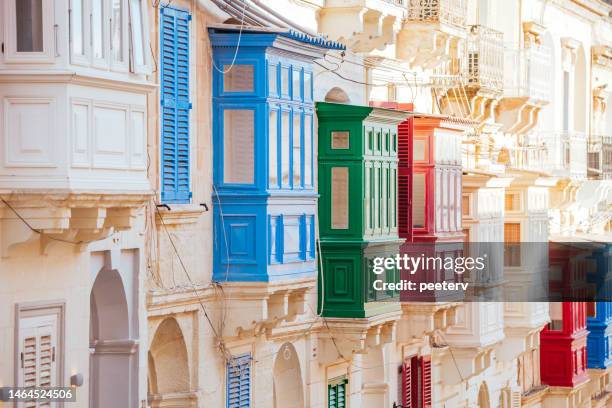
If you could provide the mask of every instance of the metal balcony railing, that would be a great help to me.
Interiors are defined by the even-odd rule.
[[[467,0],[408,0],[408,7],[407,20],[412,21],[430,23],[441,23],[448,24],[463,28],[466,26]]]
[[[546,102],[550,102],[550,72],[552,65],[552,56],[550,48],[542,46],[536,48],[520,49],[514,49],[510,46],[504,50],[504,63],[507,68],[504,74],[504,92],[507,97],[512,97],[519,98],[526,97],[535,100]]]
[[[503,33],[499,31],[480,25],[470,26],[470,33],[468,38],[465,61],[466,62],[467,86],[476,86],[494,91],[501,91],[503,88],[503,69],[504,65],[503,40]]]

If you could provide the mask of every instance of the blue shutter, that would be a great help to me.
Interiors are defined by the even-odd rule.
[[[232,358],[227,364],[227,408],[250,408],[250,391],[251,381],[250,372],[251,354],[246,354],[244,355]]]
[[[191,16],[186,12],[166,7],[160,10],[161,37],[160,41],[161,57],[160,61],[161,83],[161,201],[167,203],[188,203],[191,197],[190,186],[189,123],[189,113],[191,106],[189,95],[189,23]]]

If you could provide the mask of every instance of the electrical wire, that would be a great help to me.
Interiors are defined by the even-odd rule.
[[[244,4],[242,14],[241,21],[237,43],[235,51],[229,68],[225,69],[220,69],[215,63],[214,58],[211,53],[211,63],[214,69],[223,75],[227,74],[233,69],[239,50],[241,42],[242,37],[245,18],[247,5],[247,1],[244,1]]]

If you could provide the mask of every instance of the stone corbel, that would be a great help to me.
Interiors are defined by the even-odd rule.
[[[535,45],[539,46],[542,42],[542,36],[547,28],[540,24],[533,21],[525,21],[522,25],[524,36],[524,47],[529,48]]]
[[[580,42],[578,40],[568,37],[561,38],[562,50],[562,65],[567,68],[575,65],[577,56],[577,51],[580,46]]]

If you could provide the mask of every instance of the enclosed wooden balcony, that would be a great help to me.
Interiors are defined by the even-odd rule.
[[[467,0],[407,0],[407,14],[402,27],[398,34],[397,49],[397,58],[411,63],[413,67],[433,68],[445,62],[457,52],[459,41],[466,38],[466,22]]]
[[[587,174],[589,179],[606,180],[612,179],[612,136],[600,135],[591,135],[587,142]]]
[[[585,179],[587,175],[587,140],[584,133],[575,131],[565,132],[544,133],[542,136],[543,143],[546,149],[545,159],[543,169],[555,176],[576,179]]]
[[[498,122],[503,124],[502,131],[516,134],[525,133],[532,129],[537,123],[539,113],[543,107],[550,102],[551,95],[550,90],[550,72],[552,61],[551,50],[543,45],[534,45],[529,48],[515,49],[511,48],[504,51],[504,63],[507,68],[504,73],[503,97],[498,105],[496,113]]]

